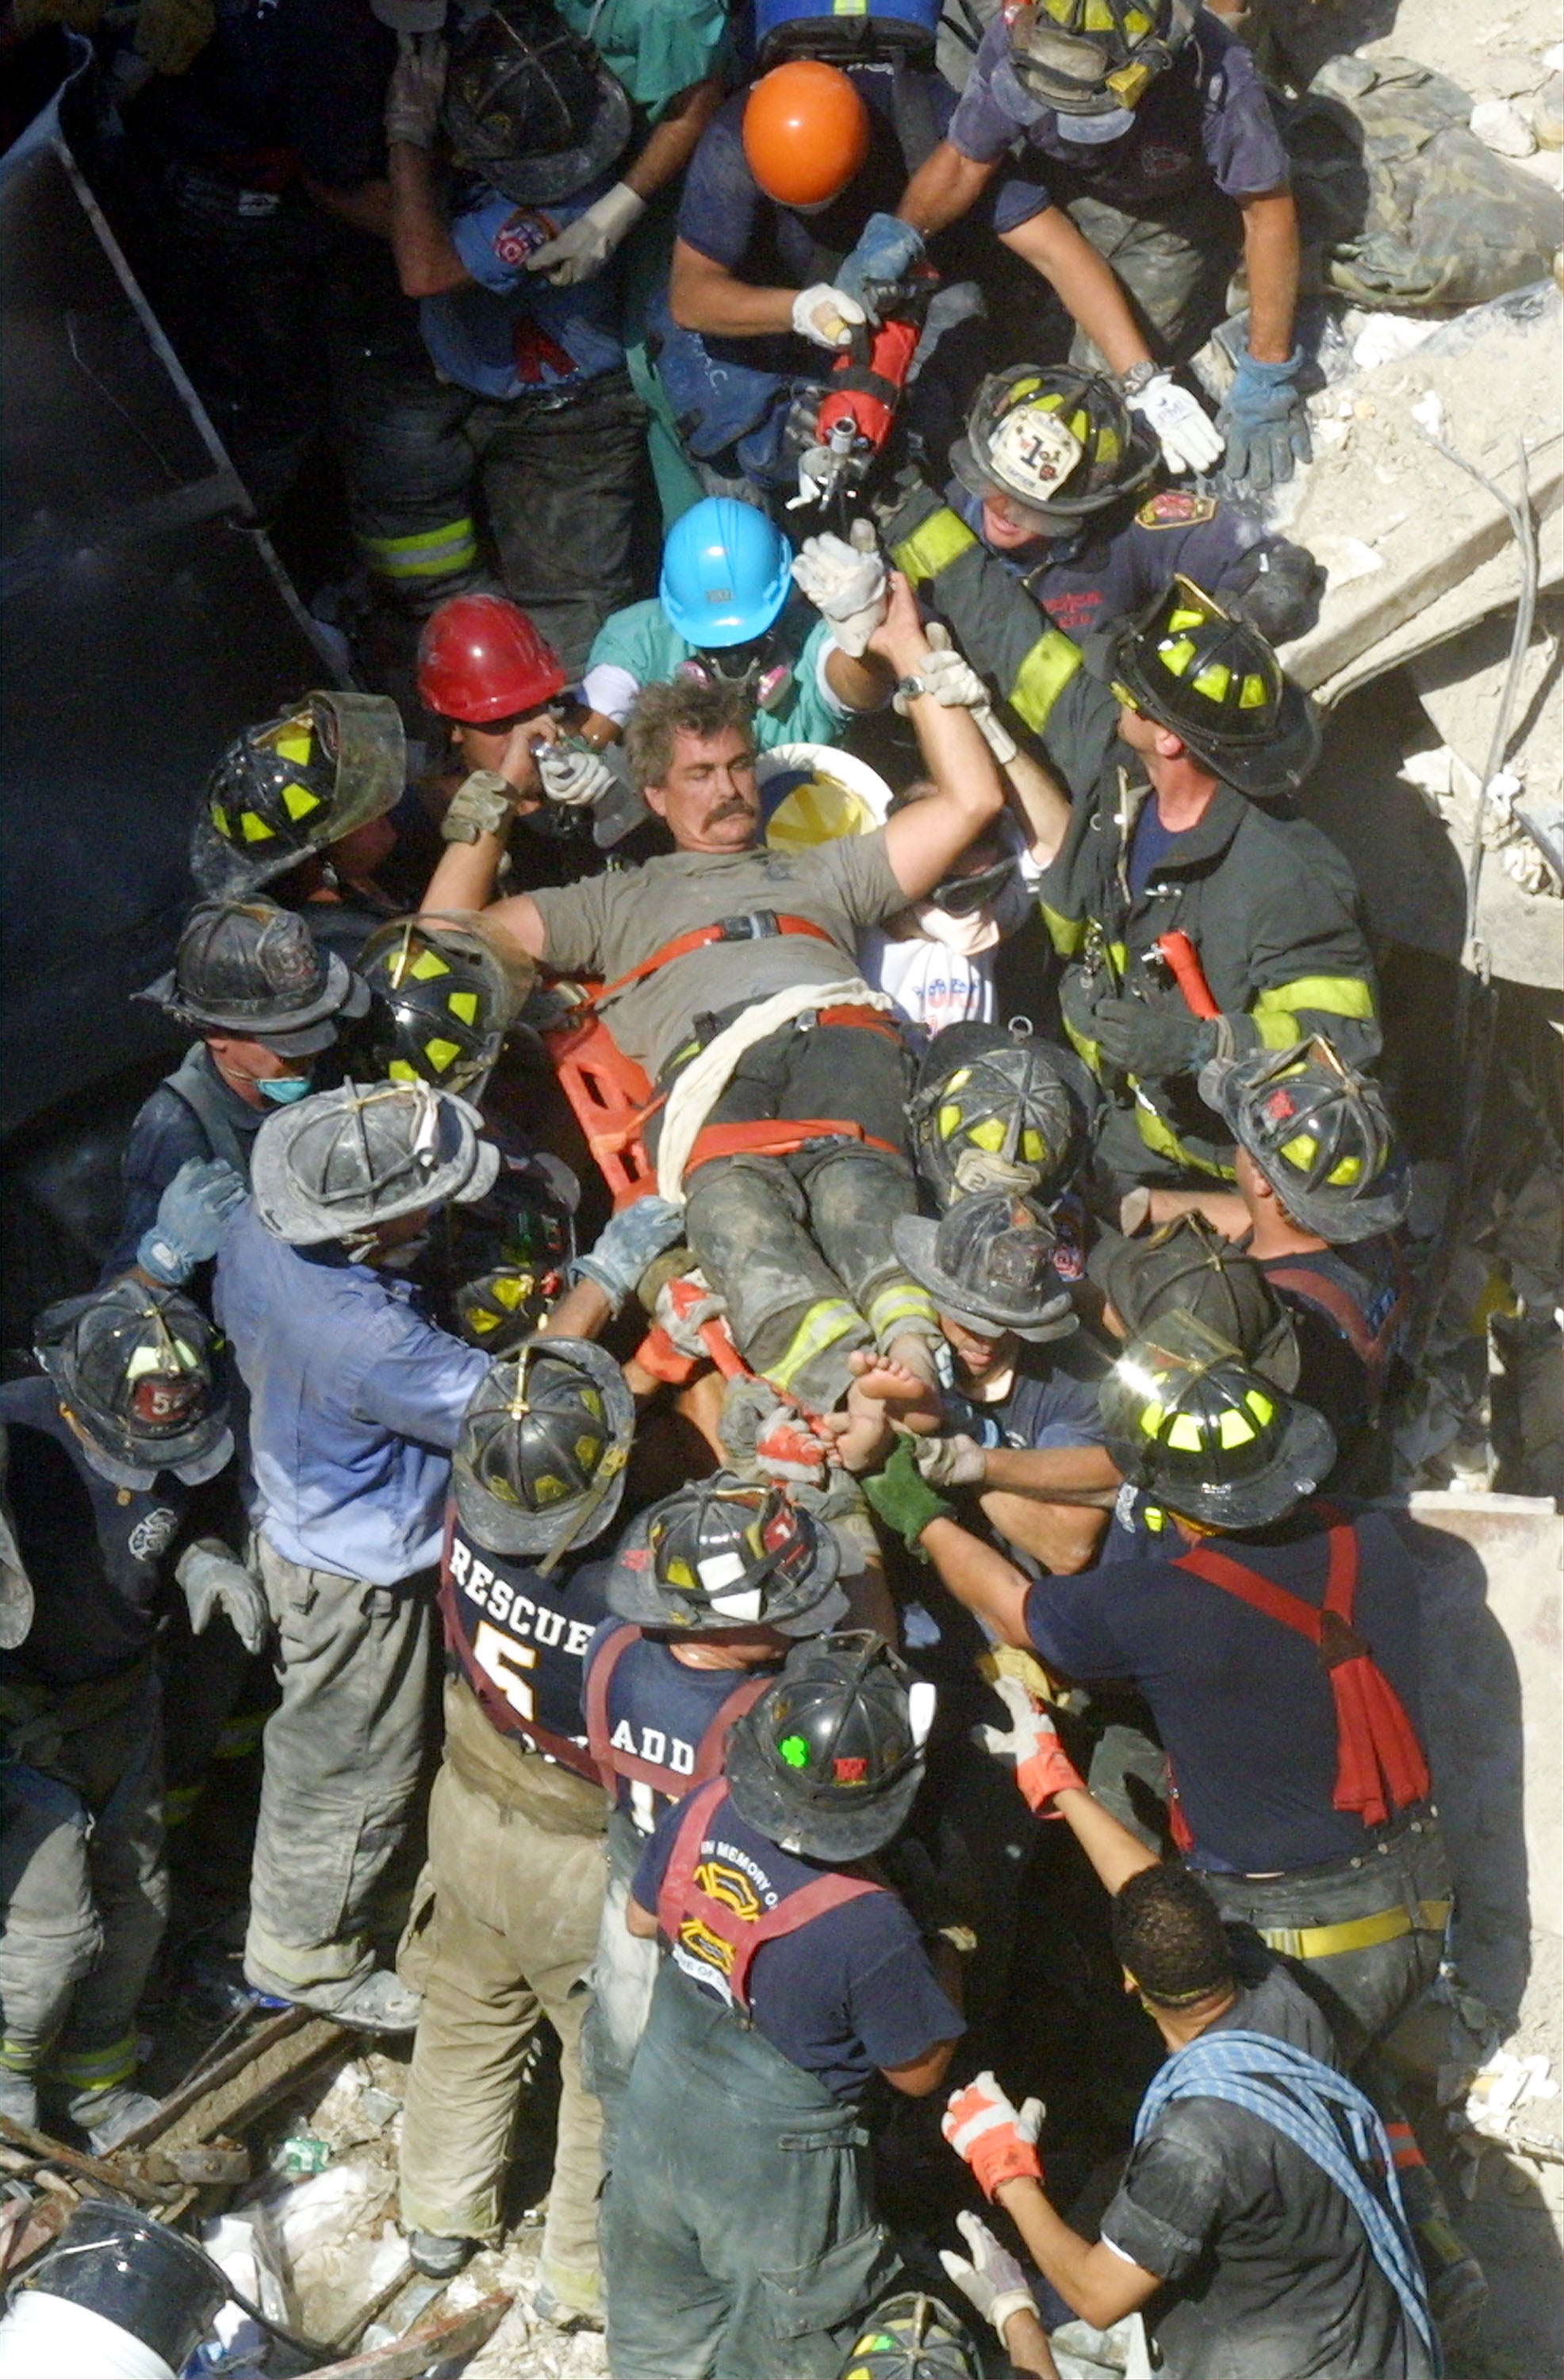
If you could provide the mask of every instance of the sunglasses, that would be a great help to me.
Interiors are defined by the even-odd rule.
[[[1000,896],[1014,876],[1018,863],[1012,856],[976,874],[947,879],[937,884],[926,897],[927,905],[949,916],[957,917],[969,917]]]

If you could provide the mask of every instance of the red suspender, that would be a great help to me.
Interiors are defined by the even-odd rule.
[[[673,1800],[682,1799],[692,1788],[717,1775],[722,1765],[727,1733],[735,1721],[757,1701],[771,1680],[769,1673],[741,1677],[709,1722],[688,1776],[615,1747],[612,1743],[607,1703],[612,1678],[623,1657],[642,1636],[641,1629],[626,1621],[606,1637],[588,1674],[585,1701],[588,1746],[606,1790],[612,1793],[615,1779],[644,1784]]]
[[[1339,1761],[1332,1804],[1340,1810],[1355,1812],[1368,1828],[1386,1824],[1393,1809],[1408,1807],[1427,1796],[1431,1780],[1423,1749],[1399,1696],[1352,1623],[1358,1576],[1358,1544],[1352,1526],[1343,1524],[1328,1529],[1327,1593],[1319,1609],[1204,1542],[1175,1564],[1305,1637],[1315,1648],[1329,1675],[1337,1718]]]

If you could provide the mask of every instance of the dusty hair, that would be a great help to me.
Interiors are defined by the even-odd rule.
[[[630,775],[637,789],[664,783],[672,766],[676,737],[681,732],[708,742],[733,731],[753,743],[754,706],[742,688],[721,683],[678,678],[642,686],[624,725],[624,747]]]
[[[1163,1863],[1133,1875],[1115,1897],[1110,1910],[1114,1952],[1147,2000],[1170,2009],[1187,2005],[1231,1985],[1233,1975],[1230,1946],[1215,1903],[1206,1888],[1187,1870]]]

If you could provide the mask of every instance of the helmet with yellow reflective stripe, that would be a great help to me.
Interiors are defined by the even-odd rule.
[[[997,491],[1024,527],[1035,516],[1039,534],[1066,527],[1145,487],[1158,468],[1158,443],[1139,417],[1132,414],[1113,380],[1069,366],[1049,368],[1022,364],[986,378],[968,414],[964,435],[951,447],[951,468],[968,492],[987,500]]]
[[[1189,578],[1178,575],[1142,612],[1122,623],[1109,641],[1106,670],[1121,700],[1180,737],[1196,760],[1240,791],[1258,798],[1289,795],[1303,783],[1318,757],[1321,733],[1310,698],[1284,674],[1273,650],[1257,630],[1232,616]]]
[[[1262,1050],[1238,1059],[1211,1062],[1199,1075],[1202,1096],[1216,1108],[1296,1223],[1328,1242],[1346,1245],[1394,1229],[1405,1218],[1411,1196],[1411,1175],[1377,1085],[1344,1064],[1327,1038],[1318,1037],[1283,1050]]]
[[[211,1479],[233,1456],[226,1387],[218,1366],[223,1341],[199,1308],[175,1291],[151,1287],[128,1276],[103,1290],[56,1302],[42,1311],[34,1324],[34,1350],[67,1411],[79,1425],[91,1466],[118,1487],[145,1488],[165,1469],[190,1486]]]
[[[1319,1485],[1336,1461],[1336,1442],[1329,1426],[1315,1409],[1289,1396],[1253,1366],[1228,1342],[1187,1311],[1168,1313],[1127,1345],[1098,1391],[1108,1451],[1127,1479],[1172,1512],[1221,1531],[1260,1526],[1281,1518]]]
[[[203,892],[215,898],[245,896],[390,809],[402,795],[406,780],[406,744],[398,706],[388,697],[326,689],[307,694],[294,711],[245,730],[230,744],[212,776],[192,832],[190,870]]]
[[[438,1088],[465,1092],[486,1077],[498,1058],[504,1036],[530,989],[537,972],[520,946],[478,914],[458,917],[427,916],[396,919],[376,929],[364,945],[358,969],[370,990],[370,1045],[373,1072],[390,1081],[424,1080]]]
[[[692,1636],[765,1627],[791,1636],[812,1636],[836,1625],[848,1608],[836,1582],[841,1560],[834,1532],[774,1484],[748,1482],[725,1472],[678,1488],[641,1514],[619,1549],[605,1591],[610,1609],[621,1619]]]
[[[1021,0],[1004,9],[1012,46],[993,77],[996,97],[1025,124],[1048,109],[1070,117],[1100,118],[1113,129],[1100,137],[1116,139],[1130,128],[1121,120],[1139,104],[1157,78],[1167,70],[1189,39],[1195,12],[1189,0]]]
[[[453,1460],[454,1492],[463,1526],[483,1548],[501,1553],[540,1557],[549,1566],[563,1554],[599,1536],[618,1512],[635,1424],[634,1401],[618,1364],[595,1343],[563,1337],[528,1340],[513,1357],[491,1366],[465,1413]]]
[[[940,2301],[922,2292],[906,2291],[881,2301],[867,2322],[841,2370],[839,2380],[977,2380],[983,2366],[966,2327]]]
[[[981,1190],[1034,1191],[1049,1197],[1064,1186],[1081,1145],[1084,1113],[1079,1094],[1070,1087],[1067,1057],[1052,1048],[1007,1028],[973,1024],[953,1026],[934,1038],[921,1063],[909,1110],[917,1167],[943,1208],[963,1195]]]

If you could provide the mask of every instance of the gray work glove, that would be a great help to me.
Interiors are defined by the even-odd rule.
[[[1202,1019],[1174,1008],[1154,1007],[1136,1000],[1116,995],[1098,1001],[1093,1013],[1095,1039],[1104,1060],[1140,1079],[1159,1080],[1172,1075],[1197,1072],[1216,1052],[1218,1038],[1217,1021]]]
[[[269,1608],[261,1585],[219,1539],[198,1538],[181,1556],[174,1572],[186,1598],[192,1628],[197,1634],[204,1633],[215,1609],[225,1613],[247,1653],[258,1654],[265,1643],[270,1624]]]
[[[570,809],[589,808],[620,781],[615,771],[602,757],[584,745],[564,742],[539,746],[535,757],[545,796],[552,802]]]
[[[955,2220],[971,2251],[970,2261],[944,2249],[940,2259],[948,2276],[964,2294],[981,2317],[990,2324],[1002,2341],[1005,2323],[1023,2309],[1037,2316],[1039,2309],[1024,2268],[974,2212],[962,2212]]]
[[[987,1451],[969,1437],[958,1434],[944,1438],[935,1436],[914,1439],[914,1454],[919,1472],[927,1484],[940,1488],[982,1485],[987,1475]]]
[[[143,1234],[137,1249],[137,1265],[154,1281],[172,1290],[182,1286],[200,1264],[215,1257],[230,1218],[249,1195],[243,1178],[226,1160],[188,1159],[178,1170],[162,1194],[155,1220]]]
[[[591,1250],[575,1263],[574,1274],[591,1279],[607,1293],[616,1316],[655,1257],[682,1238],[685,1222],[684,1209],[649,1192],[612,1218]]]
[[[398,35],[399,57],[389,82],[384,113],[384,135],[388,145],[401,142],[428,152],[434,147],[444,93],[448,55],[446,42],[438,34],[414,36],[405,32]]]
[[[554,286],[576,285],[599,275],[646,210],[646,201],[622,180],[586,209],[581,215],[527,259],[526,269],[529,273],[545,273]]]

